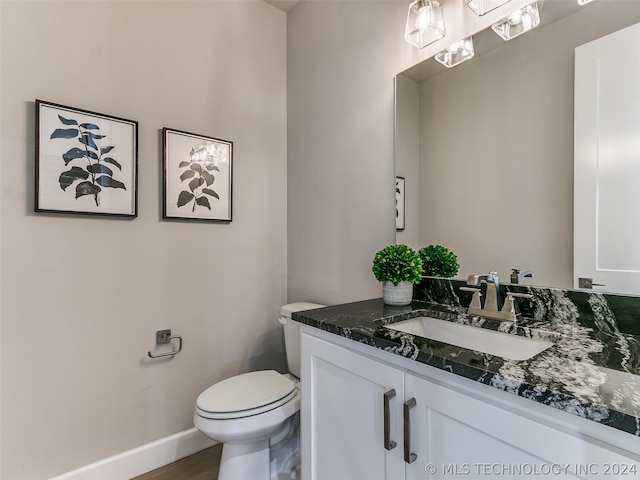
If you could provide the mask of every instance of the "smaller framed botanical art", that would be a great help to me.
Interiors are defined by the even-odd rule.
[[[232,181],[233,143],[225,140],[164,128],[163,133],[163,219],[185,219],[230,222],[232,209]]]
[[[403,177],[396,176],[396,230],[405,230],[405,178]]]
[[[137,217],[137,144],[138,122],[43,101],[36,100],[35,212],[60,212],[64,213],[109,215],[131,217]]]

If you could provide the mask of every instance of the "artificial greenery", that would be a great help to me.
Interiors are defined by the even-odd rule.
[[[434,276],[446,278],[450,278],[455,276],[459,270],[459,266],[456,255],[445,247],[438,245],[431,245],[421,248],[418,252],[423,264],[423,274],[427,276]]]
[[[396,286],[402,281],[408,281],[412,283],[420,282],[423,271],[422,262],[418,253],[411,248],[405,245],[389,245],[376,253],[373,262],[372,270],[377,280],[381,282],[391,282]]]

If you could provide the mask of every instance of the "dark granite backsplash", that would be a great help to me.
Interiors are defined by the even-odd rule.
[[[532,299],[515,298],[516,308],[523,317],[541,321],[573,323],[577,321],[580,325],[608,334],[620,333],[640,336],[640,297],[581,290],[571,290],[525,285],[504,284],[499,287],[500,297],[503,301],[507,292],[527,293],[533,295]],[[471,301],[472,292],[460,290],[460,287],[466,286],[466,282],[460,280],[425,277],[420,283],[414,286],[414,300],[447,306],[461,313],[465,312]]]

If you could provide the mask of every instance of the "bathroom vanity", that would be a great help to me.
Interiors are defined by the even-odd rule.
[[[457,294],[455,282],[442,281],[419,291],[423,301],[436,290],[442,303],[415,301],[409,307],[387,307],[380,298],[297,313],[293,318],[302,324],[302,473],[305,480],[346,479],[436,479],[464,476],[471,478],[640,478],[640,344],[637,335],[607,332],[583,324],[562,299],[567,291],[518,287],[534,295],[523,308],[532,318],[521,318],[514,324],[466,314],[466,296]],[[486,353],[482,344],[471,348],[453,344],[465,342],[466,333],[457,330],[445,341],[405,332],[387,326],[420,317],[435,319],[459,326],[534,340],[537,346],[527,354],[526,346]],[[490,336],[483,343],[495,344]]]

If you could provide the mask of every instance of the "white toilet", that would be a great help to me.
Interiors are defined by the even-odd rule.
[[[318,304],[300,302],[286,305],[281,308],[280,323],[284,325],[285,345],[289,374],[281,374],[273,370],[250,372],[226,379],[208,388],[197,398],[193,424],[205,435],[224,444],[218,480],[281,480],[298,479],[300,462],[299,451],[300,367],[300,327],[298,323],[291,321],[291,313],[310,309],[324,307]]]

